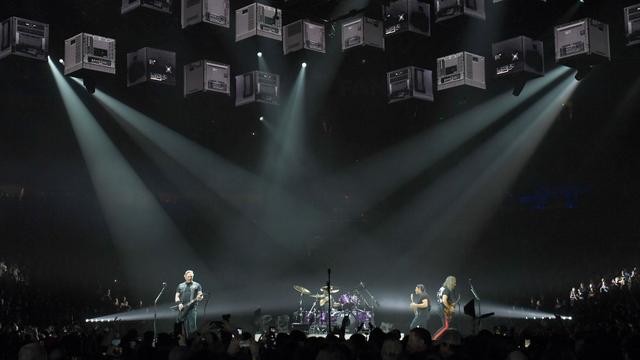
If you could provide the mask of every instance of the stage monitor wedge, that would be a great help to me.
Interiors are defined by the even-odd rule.
[[[485,68],[485,58],[468,52],[460,52],[449,56],[437,58],[437,90],[439,91],[459,86],[466,85],[483,89],[486,89]]]
[[[127,54],[127,86],[130,87],[141,83],[148,82],[172,86],[176,86],[176,53],[169,51],[146,47]]]
[[[85,33],[81,33],[66,40],[65,41],[64,74],[67,75],[83,70],[89,70],[103,73],[112,74],[116,74],[116,40],[114,39]]]
[[[210,24],[227,28],[230,28],[230,0],[182,0],[181,5],[181,24],[183,29],[189,26],[204,22]]]
[[[627,41],[627,46],[631,46],[635,45],[640,44],[640,3],[624,8],[625,29],[625,33]]]
[[[262,4],[258,3],[254,3],[236,10],[236,33],[235,38],[237,42],[256,35],[280,41],[282,41],[282,13],[280,9]]]
[[[231,69],[230,65],[215,62],[207,60],[202,60],[193,62],[184,66],[184,97],[199,92],[216,92],[230,95],[230,83]]]
[[[495,68],[495,76],[499,78],[513,76],[538,77],[544,75],[544,63],[543,42],[534,40],[525,36],[520,36],[492,44],[492,53],[494,58]]]
[[[609,29],[607,24],[588,18],[586,18],[561,25],[555,26],[555,56],[558,63],[576,67],[599,64],[611,60],[610,52]]]
[[[326,52],[326,47],[325,28],[324,24],[314,22],[305,19],[293,22],[283,27],[283,51],[284,55],[304,49],[324,53]]]
[[[16,55],[43,61],[46,61],[49,53],[49,25],[45,23],[35,21],[17,17],[10,17],[0,23],[0,59],[12,55]]]
[[[236,82],[236,96],[235,105],[239,106],[255,102],[278,105],[279,99],[279,75],[260,71],[254,71],[235,76]]]
[[[122,0],[121,7],[121,14],[125,14],[130,12],[140,7],[149,8],[161,12],[171,14],[173,11],[173,0]]]
[[[391,2],[387,5],[383,5],[384,31],[384,35],[388,37],[397,34],[408,32],[420,34],[426,36],[431,36],[430,4],[425,0],[396,0]]]
[[[432,74],[430,70],[412,66],[399,69],[391,71],[387,73],[387,82],[389,103],[397,102],[410,99],[416,99],[424,101],[434,101]]]
[[[383,25],[382,21],[366,17],[358,17],[345,20],[342,24],[341,28],[342,50],[344,51],[351,48],[365,46],[377,47],[384,50],[384,42]]]

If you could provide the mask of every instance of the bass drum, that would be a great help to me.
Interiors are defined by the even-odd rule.
[[[336,317],[335,322],[335,326],[339,328],[341,327],[343,322],[346,318],[346,324],[345,331],[347,333],[355,333],[360,323],[354,314],[350,312],[340,312]]]

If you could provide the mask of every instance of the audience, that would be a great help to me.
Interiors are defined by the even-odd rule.
[[[397,329],[386,333],[376,327],[367,334],[354,334],[345,337],[344,327],[325,337],[310,337],[298,330],[267,337],[255,341],[254,336],[246,331],[239,336],[228,321],[207,323],[191,339],[183,339],[172,334],[161,333],[154,344],[152,331],[141,333],[134,330],[120,332],[120,325],[111,323],[84,323],[65,316],[71,312],[63,308],[75,305],[62,300],[38,297],[36,289],[29,285],[30,274],[27,268],[2,260],[0,264],[0,360],[81,359],[167,360],[200,359],[243,360],[263,359],[302,360],[407,360],[484,359],[537,360],[640,359],[640,291],[636,285],[636,267],[631,271],[622,270],[609,286],[603,277],[595,286],[593,280],[572,289],[571,306],[562,306],[559,298],[549,297],[556,300],[552,306],[572,316],[572,320],[550,319],[529,320],[511,328],[499,327],[492,331],[482,330],[477,334],[464,336],[456,329],[449,329],[438,342],[432,342],[430,333],[426,329],[416,328],[403,335]],[[99,308],[85,309],[87,313],[130,309],[126,296],[115,297],[110,288],[95,294]],[[543,306],[543,297],[529,300],[538,308]],[[43,311],[61,316],[39,316],[35,313]]]

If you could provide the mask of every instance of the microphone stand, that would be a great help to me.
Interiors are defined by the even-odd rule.
[[[469,279],[469,284],[470,290],[471,292],[478,304],[478,315],[473,319],[474,321],[474,326],[473,333],[476,334],[477,330],[480,326],[480,322],[482,318],[481,305],[480,299],[475,290],[473,286],[472,281],[473,280]]]
[[[475,290],[471,281],[471,279],[469,279],[469,282],[470,290],[472,294],[478,303],[478,310],[479,314],[481,314],[480,301],[480,299]]]
[[[163,282],[161,290],[157,296],[154,301],[154,318],[153,325],[154,333],[153,344],[152,344],[154,348],[156,347],[157,337],[157,304],[166,287],[166,284],[167,283]]]

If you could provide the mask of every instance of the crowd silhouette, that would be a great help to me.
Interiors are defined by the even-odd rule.
[[[78,311],[77,307],[83,305],[49,294],[43,294],[30,283],[30,274],[27,266],[0,261],[0,359],[142,359],[146,360],[219,359],[316,359],[320,360],[463,359],[640,359],[640,288],[637,284],[636,270],[622,272],[609,281],[589,282],[572,290],[570,302],[562,309],[573,317],[570,321],[557,318],[530,320],[482,330],[476,334],[462,334],[456,329],[448,330],[438,342],[432,342],[430,331],[417,327],[404,334],[398,330],[384,331],[378,327],[364,334],[345,334],[345,327],[336,327],[329,335],[309,336],[299,330],[277,333],[267,333],[259,338],[247,331],[239,333],[228,316],[222,320],[204,323],[194,335],[187,339],[173,333],[159,333],[155,342],[151,329],[138,330],[113,323],[89,323],[69,315]],[[121,305],[128,302],[124,296],[116,296],[109,287],[94,295],[98,299],[93,306],[81,308],[80,312],[87,315],[123,311],[133,307]]]

